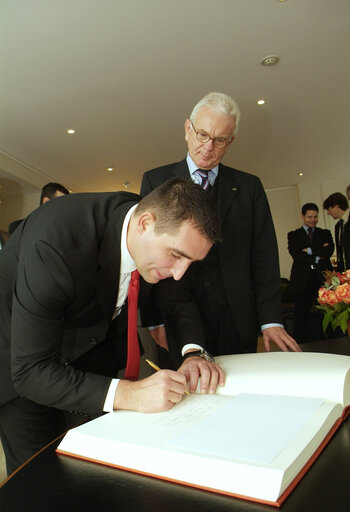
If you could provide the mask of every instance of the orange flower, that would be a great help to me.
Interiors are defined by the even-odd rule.
[[[335,291],[328,289],[324,288],[320,288],[319,293],[318,302],[321,304],[334,305],[340,302],[342,302],[342,299],[338,297]]]
[[[319,290],[318,298],[318,302],[321,304],[327,304],[328,302],[328,289],[324,288],[326,287],[321,287]]]
[[[340,285],[336,288],[335,293],[338,299],[338,302],[341,302],[350,303],[350,285],[349,283],[345,283]]]

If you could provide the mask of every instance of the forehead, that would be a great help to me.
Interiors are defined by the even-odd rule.
[[[166,243],[169,248],[181,255],[191,260],[200,260],[204,258],[212,244],[205,236],[201,234],[194,224],[190,221],[184,221],[174,234],[162,234],[166,239]]]
[[[307,210],[305,214],[305,216],[314,216],[318,215],[319,212],[315,210]]]
[[[219,112],[217,112],[206,106],[202,106],[198,111],[195,120],[197,130],[200,129],[205,131],[209,133],[213,132],[220,133],[220,135],[230,136],[233,132],[235,128],[235,119],[230,115]]]

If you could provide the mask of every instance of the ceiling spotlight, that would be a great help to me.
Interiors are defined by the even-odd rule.
[[[124,187],[127,188],[130,186],[130,181],[125,181],[123,184]]]
[[[109,172],[111,172],[115,170],[116,169],[112,167],[108,167],[105,169]]]
[[[274,55],[270,55],[263,58],[260,62],[263,66],[271,66],[277,64],[279,60],[279,57]]]
[[[302,176],[305,174],[303,172],[299,172],[298,175],[298,176]]]
[[[265,100],[263,99],[261,99],[257,101],[257,104],[260,105],[264,105],[265,104]]]
[[[69,134],[75,134],[76,132],[76,130],[72,129],[68,129],[67,132]]]

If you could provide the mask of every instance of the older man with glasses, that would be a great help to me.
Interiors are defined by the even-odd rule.
[[[153,306],[143,309],[143,322],[150,327],[152,336],[160,347],[159,352],[161,358],[168,349],[173,361],[179,362],[180,356],[208,357],[208,352],[217,355],[232,353],[255,352],[257,348],[257,336],[261,328],[266,350],[270,350],[270,343],[274,342],[283,350],[300,350],[296,342],[283,328],[281,312],[280,280],[278,250],[274,228],[266,195],[260,181],[256,176],[225,166],[221,162],[233,141],[238,129],[240,110],[236,102],[225,94],[211,93],[200,100],[185,123],[185,138],[188,148],[188,154],[184,160],[146,172],[143,177],[141,191],[143,196],[173,176],[188,176],[210,193],[217,206],[223,234],[223,242],[214,246],[203,262],[196,263],[181,281],[174,283],[166,281],[156,287]],[[187,334],[180,339],[174,335],[180,325]],[[171,307],[164,308],[164,296],[173,298]],[[184,296],[185,289],[187,301],[181,303],[178,298]],[[165,327],[159,322],[164,321]]]

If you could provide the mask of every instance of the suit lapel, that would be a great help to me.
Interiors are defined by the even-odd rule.
[[[135,203],[135,201],[124,203],[120,206],[112,213],[107,225],[98,258],[98,262],[100,265],[100,269],[96,277],[96,285],[97,295],[106,318],[110,320],[113,315],[118,295],[120,270],[121,250],[121,235],[124,219],[128,211]]]
[[[235,173],[233,169],[229,169],[220,163],[219,167],[218,184],[218,200],[217,207],[218,211],[219,219],[222,224],[228,211],[231,206],[232,202],[236,200],[239,188],[235,180]]]
[[[190,178],[189,170],[188,167],[186,159],[185,159],[175,164],[171,172],[173,176],[179,177]]]

